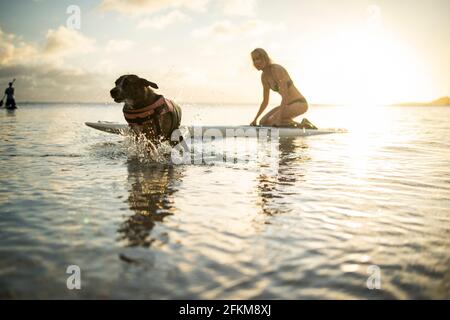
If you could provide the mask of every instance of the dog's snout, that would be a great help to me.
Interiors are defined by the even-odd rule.
[[[110,90],[110,93],[112,98],[116,98],[117,97],[119,93],[119,89],[116,87],[114,87],[114,88]]]

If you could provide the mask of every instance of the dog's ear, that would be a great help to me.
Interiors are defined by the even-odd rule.
[[[158,89],[158,85],[145,79],[141,78],[139,79],[140,83],[146,87],[150,86],[151,87],[155,89]]]

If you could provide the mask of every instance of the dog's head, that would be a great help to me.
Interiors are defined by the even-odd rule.
[[[149,86],[153,88],[158,89],[158,85],[145,79],[139,77],[135,75],[124,75],[115,80],[115,86],[110,92],[111,96],[116,103],[126,102],[132,104],[136,101],[140,101],[145,98],[147,90],[152,90],[148,88]]]

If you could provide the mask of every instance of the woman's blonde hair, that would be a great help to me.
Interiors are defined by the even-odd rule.
[[[268,54],[264,49],[260,48],[255,48],[251,53],[252,56],[255,55],[263,59],[266,63],[268,65],[272,64],[272,60],[270,58]]]

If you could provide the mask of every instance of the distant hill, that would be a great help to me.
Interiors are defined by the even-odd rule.
[[[433,101],[429,102],[421,103],[414,102],[416,103],[410,102],[412,103],[402,103],[394,104],[394,106],[450,106],[450,97],[446,96],[447,97],[442,97]]]
[[[450,97],[443,97],[441,98],[440,98],[431,102],[431,105],[438,106],[450,106]]]

